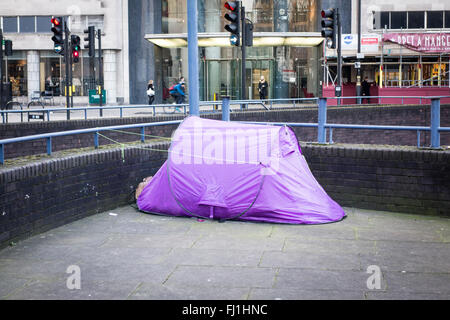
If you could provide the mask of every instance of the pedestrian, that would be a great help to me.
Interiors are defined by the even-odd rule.
[[[154,102],[155,96],[155,91],[153,83],[153,80],[149,80],[147,88],[148,102],[149,106],[150,105]]]
[[[260,80],[258,84],[258,89],[260,97],[261,101],[262,100],[266,99],[267,95],[268,88],[268,84],[264,77],[265,76],[261,76]]]
[[[183,104],[185,100],[185,86],[184,82],[181,82],[173,86],[170,91],[171,96],[176,100],[176,104]]]
[[[362,96],[366,96],[367,102],[369,105],[370,101],[370,85],[368,81],[367,82],[368,78],[369,77],[365,77],[361,85],[362,89]],[[361,99],[361,103],[363,100],[364,99]]]

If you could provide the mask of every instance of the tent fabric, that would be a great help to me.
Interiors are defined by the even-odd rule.
[[[295,134],[290,127],[250,124],[212,120],[191,116],[183,121],[174,133],[167,160],[142,191],[137,200],[138,208],[143,212],[171,215],[224,220],[229,219],[278,223],[301,224],[317,224],[339,221],[345,217],[345,212],[337,203],[330,198],[311,173]]]

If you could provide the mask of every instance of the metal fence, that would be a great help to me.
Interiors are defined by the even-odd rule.
[[[431,109],[430,126],[409,126],[375,125],[335,124],[327,123],[327,99],[323,98],[317,99],[318,119],[318,123],[291,123],[269,122],[245,122],[248,123],[274,125],[286,125],[294,127],[310,127],[317,128],[317,142],[320,144],[333,143],[332,135],[334,129],[390,130],[397,131],[417,131],[417,147],[420,147],[420,132],[431,132],[431,142],[430,147],[436,149],[440,148],[440,132],[450,132],[450,127],[440,127],[440,102],[442,98],[450,98],[448,97],[423,97],[431,100]],[[98,149],[98,138],[99,132],[111,130],[118,130],[136,128],[141,128],[141,141],[145,142],[145,128],[155,126],[179,124],[182,120],[168,121],[148,123],[104,127],[74,130],[34,135],[0,140],[0,164],[4,164],[5,154],[5,146],[9,144],[42,139],[46,139],[47,152],[48,156],[52,154],[52,138],[55,137],[88,133],[94,133],[94,146]],[[243,110],[249,104],[253,101],[232,101],[225,97],[221,102],[210,102],[214,109],[219,105],[221,106],[222,120],[230,121],[230,108],[231,104],[240,105]],[[122,113],[127,106],[122,106],[118,107],[102,107],[105,108],[117,108]],[[183,107],[185,115],[188,105],[178,105]],[[327,142],[327,131],[328,130],[329,139]],[[81,110],[86,110],[86,108],[78,108]],[[47,112],[50,110],[44,110],[40,112]],[[156,106],[151,107],[156,108]]]

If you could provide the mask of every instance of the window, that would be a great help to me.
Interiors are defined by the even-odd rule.
[[[390,28],[393,29],[406,29],[407,27],[407,12],[391,12],[391,24]]]
[[[35,32],[35,16],[22,16],[21,18],[20,16],[19,23],[20,28],[19,31],[21,33],[31,33]]]
[[[408,12],[408,29],[423,29],[424,27],[424,12],[420,11],[411,11],[413,12]]]
[[[445,11],[445,26],[443,27],[447,28],[450,28],[450,11]]]
[[[3,17],[3,32],[8,33],[6,32],[16,33],[18,32],[17,17]]]
[[[385,27],[389,29],[390,27],[390,21],[389,12],[381,12],[380,15],[380,29],[384,29]]]
[[[50,33],[51,31],[52,24],[51,23],[51,16],[37,16],[36,19],[36,32],[41,33]]]
[[[427,28],[443,28],[444,23],[443,25],[444,19],[443,21],[444,12],[442,11],[430,11],[428,12],[427,13]]]

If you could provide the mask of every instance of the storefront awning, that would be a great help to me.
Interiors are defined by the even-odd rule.
[[[314,47],[320,45],[323,41],[323,39],[319,33],[289,32],[285,33],[277,32],[254,32],[253,37],[253,47],[260,47],[290,46],[299,47]],[[160,47],[167,48],[172,48],[187,47],[187,33],[181,33],[179,34],[146,34],[145,39],[154,44]],[[198,47],[232,47],[229,38],[229,33],[224,32],[222,33],[198,33]]]

